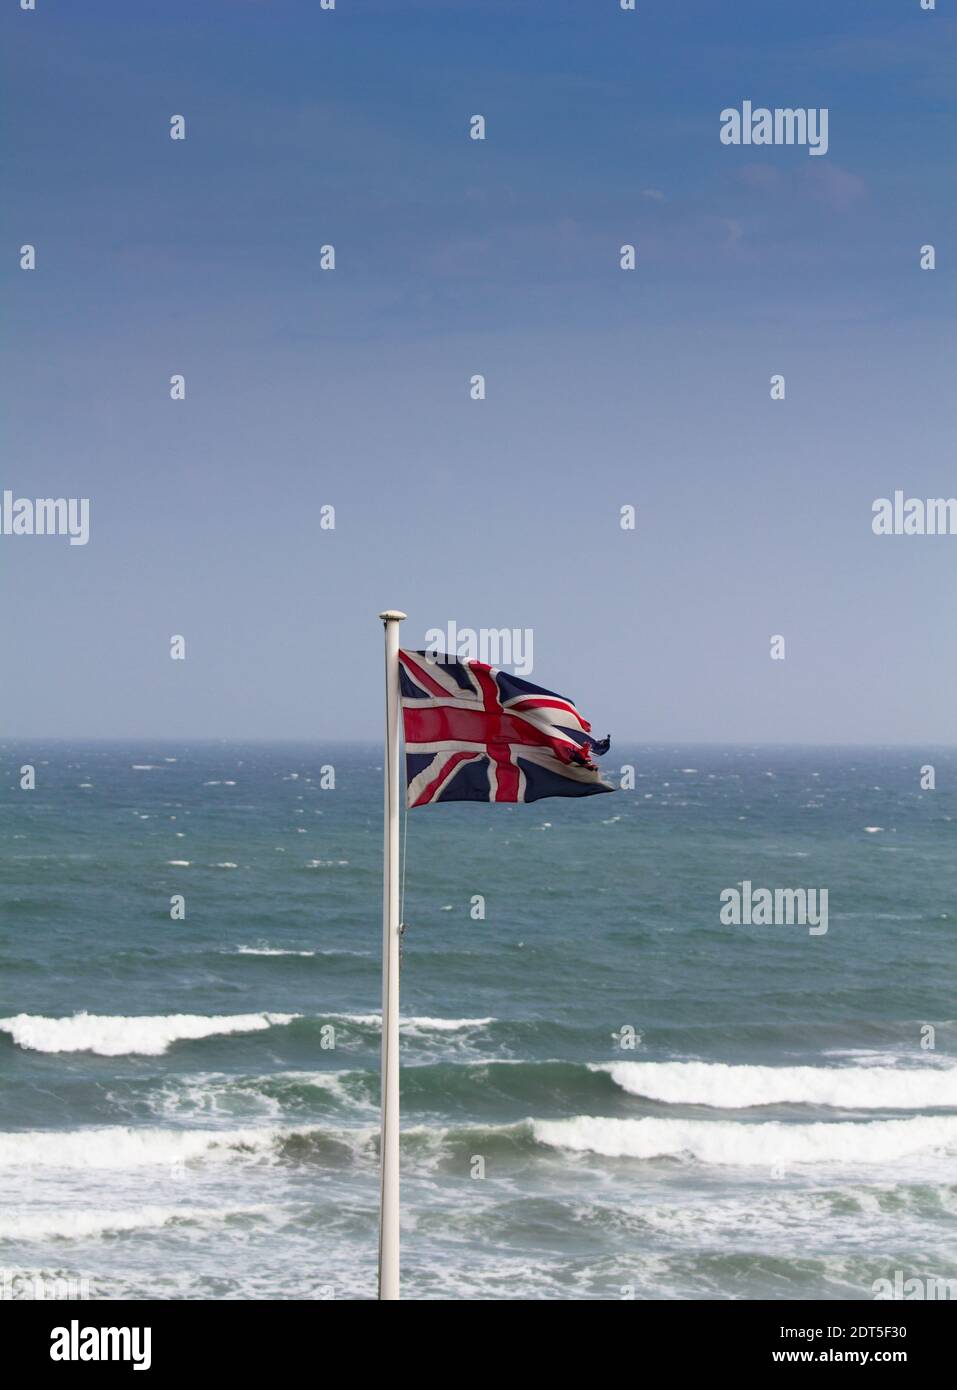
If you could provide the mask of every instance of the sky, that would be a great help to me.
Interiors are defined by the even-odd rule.
[[[574,698],[598,731],[620,742],[957,743],[956,536],[874,536],[871,503],[881,496],[954,496],[955,22],[949,0],[926,12],[918,0],[644,1],[631,13],[612,0],[341,0],[324,12],[316,0],[38,0],[35,12],[3,6],[3,437],[0,486],[17,496],[90,498],[90,540],[0,535],[0,735],[15,738],[377,739],[382,726],[381,608],[404,608],[403,645],[420,648],[430,627],[532,629],[535,681]],[[720,111],[743,104],[829,109],[829,149],[721,144]],[[636,270],[619,268],[621,245],[637,246]],[[186,661],[170,660],[171,635],[186,637]],[[170,140],[170,116],[185,116],[186,140]],[[20,269],[22,245],[36,245],[36,270]],[[936,270],[919,268],[924,244],[936,246]],[[170,400],[172,375],[185,376],[186,399]],[[486,399],[470,399],[472,375],[485,375]],[[469,138],[473,115],[485,116],[486,139]],[[784,375],[786,399],[771,400],[772,375]],[[335,245],[335,270],[320,268],[322,246]],[[621,507],[636,507],[635,530],[621,529]],[[335,530],[320,529],[321,507],[335,507]],[[775,635],[785,637],[785,660],[769,657]]]

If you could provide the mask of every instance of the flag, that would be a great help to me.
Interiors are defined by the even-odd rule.
[[[453,800],[528,802],[551,796],[580,796],[616,790],[602,779],[591,755],[607,752],[611,740],[593,740],[590,727],[569,699],[478,661],[399,650],[400,691],[406,747],[407,803],[410,807]]]

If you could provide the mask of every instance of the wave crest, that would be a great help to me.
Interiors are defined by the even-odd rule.
[[[80,1012],[71,1017],[55,1018],[22,1014],[0,1020],[0,1032],[8,1033],[17,1045],[27,1050],[49,1053],[91,1052],[104,1056],[139,1055],[158,1056],[164,1054],[174,1042],[235,1033],[248,1033],[290,1023],[300,1015],[265,1013],[220,1016],[180,1015],[146,1016],[103,1016]]]
[[[780,1164],[853,1163],[886,1163],[932,1150],[957,1151],[957,1117],[919,1118],[862,1122],[819,1122],[799,1125],[778,1122],[746,1123],[649,1118],[625,1119],[579,1116],[569,1120],[531,1122],[535,1141],[549,1147],[610,1157],[645,1159],[689,1157],[707,1165],[768,1166]]]
[[[608,1073],[614,1082],[629,1094],[669,1104],[694,1105],[735,1109],[778,1104],[805,1104],[848,1109],[922,1109],[957,1106],[957,1067],[781,1067],[689,1062],[659,1063],[618,1062],[596,1065],[591,1069]]]

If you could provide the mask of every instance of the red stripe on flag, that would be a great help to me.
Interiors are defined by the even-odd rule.
[[[556,742],[526,719],[504,712],[486,713],[480,709],[454,706],[431,706],[416,708],[413,702],[404,707],[405,736],[407,744],[432,744],[446,742],[472,743],[511,742],[544,746],[555,746]]]
[[[449,698],[449,691],[437,682],[419,663],[415,661],[404,651],[400,650],[399,659],[406,667],[413,680],[430,691],[432,695]]]
[[[575,707],[566,701],[541,697],[527,697],[520,700],[510,702],[508,708],[514,711],[520,711],[528,709],[545,708],[562,710],[572,715],[585,732],[591,732],[591,725],[583,718]]]
[[[472,662],[470,666],[478,680],[485,704],[487,729],[485,736],[489,756],[496,766],[496,786],[495,801],[500,802],[514,802],[518,801],[519,781],[519,768],[513,763],[510,742],[515,740],[528,741],[528,724],[521,720],[521,733],[512,719],[503,713],[498,686],[489,666],[484,663]],[[548,742],[540,736],[533,741]]]
[[[449,777],[452,772],[462,763],[482,756],[472,752],[462,752],[453,755],[443,765],[436,777],[429,783],[412,805],[416,806],[428,803],[439,788]]]

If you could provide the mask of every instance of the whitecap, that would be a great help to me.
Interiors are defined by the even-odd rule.
[[[607,1072],[618,1086],[630,1094],[670,1104],[738,1109],[775,1104],[804,1104],[850,1109],[915,1109],[957,1107],[957,1067],[916,1066],[908,1067],[866,1066],[769,1066],[690,1062],[651,1063],[627,1061],[591,1065],[591,1070]]]
[[[25,1014],[0,1019],[0,1032],[7,1032],[16,1044],[26,1050],[48,1053],[91,1052],[104,1056],[141,1055],[160,1056],[174,1043],[183,1040],[194,1040],[220,1035],[254,1032],[290,1023],[300,1014],[259,1013],[216,1016],[189,1015],[127,1016],[103,1016],[81,1012],[69,1017],[54,1018]]]
[[[755,1166],[769,1168],[779,1164],[890,1163],[915,1154],[943,1150],[957,1152],[957,1117],[924,1117],[863,1122],[821,1122],[802,1124],[657,1119],[620,1119],[580,1116],[567,1120],[531,1122],[535,1140],[550,1147],[605,1156],[638,1158],[689,1157],[707,1165]]]

